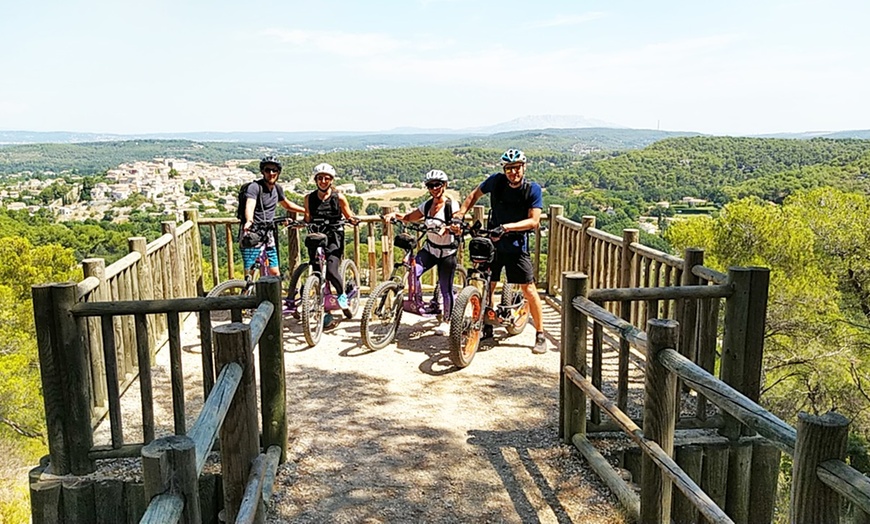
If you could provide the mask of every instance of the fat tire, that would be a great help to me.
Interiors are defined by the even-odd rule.
[[[246,281],[241,279],[232,279],[220,283],[211,289],[206,295],[208,297],[232,296],[251,295],[254,286],[248,286]],[[224,322],[230,320],[231,316],[229,310],[211,310],[209,316],[212,322]]]
[[[288,297],[295,300],[301,297],[301,285],[304,285],[305,281],[309,275],[307,275],[310,269],[310,265],[308,262],[304,262],[295,268],[290,279],[288,289]]]
[[[500,304],[504,307],[509,307],[525,301],[522,290],[510,284],[505,284],[502,291]],[[520,334],[525,328],[529,319],[528,303],[522,308],[522,312],[517,322],[510,322],[505,324],[506,329],[509,336],[514,336]]]
[[[357,267],[353,260],[344,259],[340,267],[340,273],[344,286],[344,290],[346,295],[348,294],[349,282],[356,292],[354,297],[348,297],[350,306],[342,311],[347,319],[353,318],[359,310],[360,302],[360,275]]]
[[[398,283],[391,281],[386,281],[378,285],[370,295],[363,310],[360,329],[363,344],[373,351],[381,349],[395,340],[403,311],[402,303],[403,299],[403,293]],[[392,317],[387,325],[391,327],[386,335],[380,337],[374,336],[369,332],[370,324],[376,320],[378,306],[383,298],[391,291],[393,292],[395,303],[391,309]]]
[[[454,365],[459,368],[467,367],[472,361],[480,343],[481,329],[472,329],[471,325],[482,320],[482,297],[480,291],[475,286],[467,286],[460,292],[455,301],[450,317],[449,352],[449,358]],[[465,310],[470,304],[472,308],[472,314],[470,318],[465,316]],[[477,312],[473,310],[475,301],[477,305]]]
[[[320,340],[323,329],[324,308],[323,301],[322,283],[318,275],[311,275],[306,279],[300,300],[301,310],[301,320],[303,327],[303,333],[307,343],[311,347],[315,346]]]

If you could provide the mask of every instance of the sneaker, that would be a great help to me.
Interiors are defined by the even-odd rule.
[[[338,306],[342,309],[348,309],[349,306],[348,301],[346,294],[341,294],[337,299]]]
[[[535,354],[543,354],[547,352],[546,345],[546,341],[542,333],[538,333],[536,336],[535,343],[531,351]]]
[[[323,327],[324,329],[328,329],[335,326],[333,324],[337,323],[335,317],[330,313],[325,313],[323,319]]]
[[[440,336],[445,336],[449,335],[449,327],[450,326],[445,323],[443,323],[438,325],[438,326],[434,328],[433,333]]]
[[[494,326],[486,324],[488,325],[484,325],[482,333],[481,340],[483,340],[493,338],[493,327]]]

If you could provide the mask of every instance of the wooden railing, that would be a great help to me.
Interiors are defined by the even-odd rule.
[[[672,319],[648,319],[646,333],[590,300],[589,279],[584,273],[575,272],[563,274],[562,374],[560,401],[560,434],[564,442],[574,444],[614,492],[633,518],[641,522],[696,522],[699,513],[709,522],[772,522],[781,450],[794,457],[794,472],[790,511],[790,522],[839,522],[841,496],[865,513],[870,513],[870,480],[843,462],[849,422],[836,412],[817,417],[801,413],[797,431],[758,405],[746,392],[754,387],[752,380],[739,380],[747,370],[747,338],[740,320],[727,325],[719,379],[675,350],[682,328]],[[709,400],[726,414],[718,431],[732,448],[732,463],[727,466],[728,490],[716,489],[728,497],[714,501],[700,486],[700,461],[691,476],[674,457],[674,438],[677,422],[678,380]],[[590,318],[645,354],[645,375],[643,429],[587,379],[587,350],[586,333]],[[643,451],[639,497],[587,440],[586,397],[606,413]],[[753,309],[745,300],[754,295],[746,290],[758,269],[731,269],[723,285],[661,289],[657,294],[644,290],[601,290],[597,299],[676,299],[726,297],[726,311],[743,311],[742,319]],[[672,497],[671,485],[676,486],[683,497]],[[757,432],[763,439],[745,437]],[[778,448],[774,453],[765,441]]]
[[[200,507],[198,480],[216,438],[220,433],[221,444],[220,449],[224,499],[224,522],[251,523],[264,517],[262,505],[271,492],[276,470],[283,451],[279,445],[268,446],[266,453],[260,453],[259,431],[257,425],[257,398],[253,351],[275,315],[281,314],[272,302],[263,300],[252,317],[250,325],[239,323],[218,326],[214,330],[217,365],[221,371],[215,384],[201,410],[198,419],[187,434],[168,436],[153,441],[141,449],[146,498],[151,501],[140,522],[147,523],[201,522],[216,517],[211,514],[204,520]],[[277,279],[271,279],[273,286],[279,285]],[[276,334],[280,338],[280,325]]]
[[[346,252],[360,270],[363,291],[367,292],[389,276],[394,262],[402,254],[393,249],[394,226],[377,215],[361,215],[359,224],[348,227]],[[211,274],[205,287],[210,288],[223,280],[224,275],[229,279],[238,278],[238,271],[235,265],[238,254],[236,236],[239,220],[231,218],[200,218],[197,223],[204,243],[209,246],[207,259],[211,265]],[[281,265],[291,270],[301,261],[307,261],[308,256],[304,249],[300,229],[288,229],[276,237]],[[539,227],[532,239],[532,257],[536,279],[541,275],[540,269],[542,257],[542,241]],[[469,215],[469,220],[480,220],[485,226],[486,220],[483,206],[475,206]],[[435,289],[437,274],[432,270],[423,276],[424,289]],[[381,215],[394,211],[392,207],[382,207]],[[463,260],[463,251],[460,245],[459,260]],[[226,269],[222,271],[222,261],[226,261]],[[542,220],[546,224],[547,216],[543,215]]]
[[[259,366],[261,370],[262,440],[264,448],[276,447],[278,460],[283,461],[286,453],[287,431],[281,310],[283,305],[280,281],[277,277],[265,277],[256,283],[256,296],[216,297],[76,302],[80,286],[72,283],[34,286],[33,291],[46,412],[50,459],[43,488],[31,490],[36,494],[32,504],[57,504],[64,499],[73,500],[77,495],[70,490],[94,489],[93,480],[68,486],[52,485],[51,480],[61,475],[86,475],[94,471],[96,459],[139,456],[149,444],[168,450],[175,448],[155,439],[156,430],[151,379],[151,348],[148,317],[163,317],[168,327],[174,442],[186,450],[186,434],[196,445],[196,479],[214,437],[207,436],[220,425],[222,405],[232,398],[233,376],[241,376],[243,387],[248,387],[245,377],[253,384],[253,361],[246,356],[239,375],[226,357],[222,357],[219,334],[217,360],[213,357],[210,312],[216,310],[233,310],[239,316],[242,309],[259,308],[249,327],[242,328],[251,334],[243,351],[258,345]],[[117,348],[125,342],[116,338],[117,318],[132,316],[141,401],[141,441],[126,442],[120,398],[119,364],[124,353]],[[200,323],[204,397],[208,399],[196,424],[188,431],[185,420],[185,391],[181,355],[181,315],[188,312],[198,312]],[[94,446],[90,366],[94,349],[85,341],[101,341],[111,440],[109,446]],[[240,508],[235,492],[243,492],[250,464],[229,467],[240,453],[232,443],[233,428],[224,448],[233,455],[223,461],[225,507]],[[254,431],[245,438],[259,447],[260,439],[257,425],[256,395],[245,392],[244,398],[253,398],[253,409],[248,399],[241,410],[248,421],[253,417]],[[149,498],[172,487],[160,483],[167,478],[159,475],[145,484],[145,493]],[[162,497],[155,510],[161,515],[175,515],[175,504]],[[95,505],[83,503],[68,511],[81,511],[82,519],[94,516]],[[227,478],[227,468],[245,470],[241,482],[232,473]],[[215,361],[226,377],[214,382]],[[161,458],[154,463],[161,468],[175,460]],[[97,321],[97,333],[88,331],[90,318]],[[238,428],[240,424],[233,422],[227,427]],[[52,494],[63,489],[63,497]]]

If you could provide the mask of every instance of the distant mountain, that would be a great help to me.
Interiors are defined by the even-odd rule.
[[[759,138],[774,138],[797,139],[827,138],[832,139],[870,139],[870,130],[851,130],[849,131],[837,131],[835,132],[823,131],[792,133],[781,133],[758,135],[752,136]]]
[[[574,115],[533,115],[518,118],[505,122],[489,126],[465,129],[464,131],[473,133],[488,134],[504,132],[546,129],[567,129],[590,128],[611,128],[624,129],[624,126],[597,119]]]

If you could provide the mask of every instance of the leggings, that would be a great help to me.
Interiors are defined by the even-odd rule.
[[[342,276],[340,274],[341,258],[339,254],[341,252],[326,252],[326,279],[333,287],[336,297],[344,293],[344,284]],[[316,251],[309,249],[310,265],[314,266]]]
[[[416,256],[416,277],[419,281],[420,276],[426,271],[437,265],[439,287],[441,294],[443,303],[443,307],[442,311],[445,316],[449,316],[453,306],[454,301],[453,288],[453,280],[457,264],[456,253],[442,258],[437,258],[425,249],[421,249]]]

